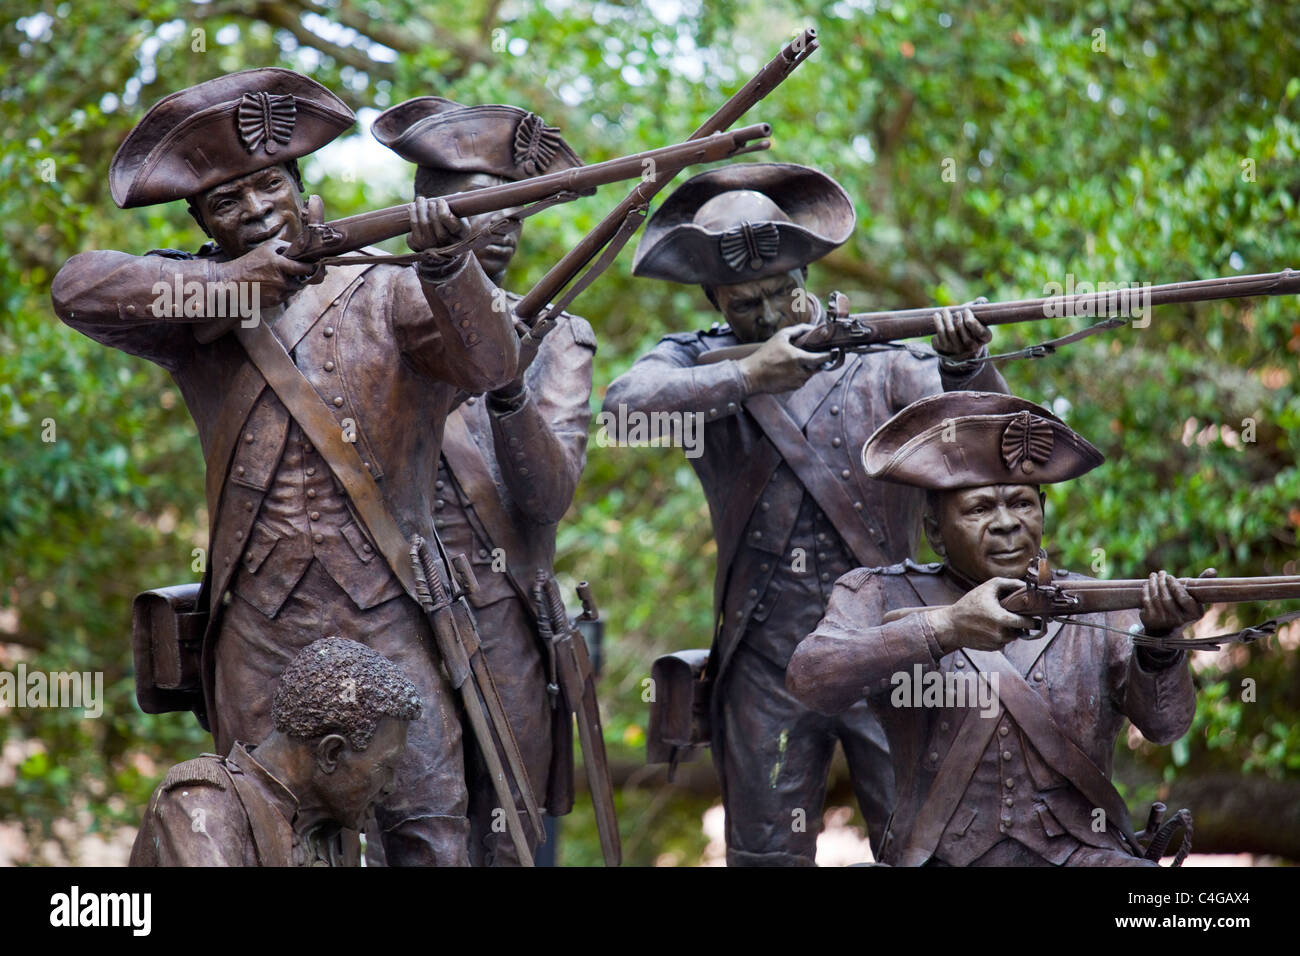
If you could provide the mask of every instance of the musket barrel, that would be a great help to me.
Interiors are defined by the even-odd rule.
[[[599,186],[640,177],[661,167],[674,169],[703,162],[712,162],[727,158],[739,152],[767,147],[765,138],[771,135],[770,125],[760,123],[729,132],[532,178],[445,196],[450,212],[462,218],[525,205],[564,192],[589,193]],[[409,232],[410,211],[413,204],[408,203],[355,215],[323,224],[319,241],[313,242],[303,251],[297,251],[297,244],[287,254],[306,261],[357,249]]]
[[[1245,603],[1300,599],[1300,576],[1261,576],[1236,578],[1177,578],[1195,600],[1203,604],[1228,603]],[[1062,581],[1055,585],[1060,591],[1077,599],[1077,604],[1069,613],[1087,613],[1141,608],[1144,579],[1085,579]],[[1017,598],[1023,597],[1032,603],[1034,591],[1030,589],[1009,596],[1006,603],[1012,611]]]
[[[680,169],[664,166],[655,178],[641,182],[576,246],[563,256],[515,306],[515,315],[526,323],[531,322],[590,261],[615,238],[626,220],[639,209],[644,212],[653,196],[677,175]],[[816,29],[809,28],[787,45],[688,138],[688,142],[704,138],[727,129],[781,82],[817,48]]]
[[[1163,305],[1214,300],[1228,298],[1292,294],[1300,292],[1300,273],[1288,268],[1280,272],[1199,280],[1144,286],[1133,283],[1113,290],[998,302],[980,303],[969,306],[976,318],[986,326],[1071,316],[1102,317],[1132,315],[1134,310]],[[933,317],[938,307],[851,314],[849,318],[870,328],[869,342],[878,343],[934,334]]]

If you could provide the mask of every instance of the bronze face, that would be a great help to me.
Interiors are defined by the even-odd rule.
[[[381,721],[366,750],[355,750],[340,735],[331,735],[323,739],[317,747],[315,766],[315,789],[331,818],[350,828],[360,829],[364,826],[366,811],[379,797],[392,791],[397,765],[406,747],[408,721],[385,717]]]
[[[717,305],[738,338],[745,343],[766,341],[780,329],[804,322],[810,318],[806,305],[801,312],[796,306],[802,298],[806,304],[807,297],[800,294],[804,288],[803,272],[797,269],[779,275],[737,284],[712,287],[711,291]]]
[[[950,566],[960,574],[977,583],[996,577],[1022,578],[1040,547],[1044,519],[1042,494],[1035,485],[996,484],[937,493],[934,515],[926,515],[926,529],[936,549],[943,553]]]
[[[522,231],[522,223],[512,223],[504,233],[490,244],[477,248],[475,255],[486,274],[498,284],[516,250]],[[503,177],[481,172],[467,173],[439,171],[438,181],[439,185],[438,195],[443,196],[502,184],[511,181]],[[520,211],[513,208],[468,217],[471,229],[476,230],[499,219],[503,219]]]
[[[197,198],[196,205],[212,238],[232,257],[239,257],[261,243],[276,237],[292,243],[302,229],[303,215],[299,193],[295,181],[284,165],[277,164],[218,185]]]

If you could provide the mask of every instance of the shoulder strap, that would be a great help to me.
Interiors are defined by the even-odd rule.
[[[855,509],[843,481],[835,477],[782,404],[770,394],[752,396],[745,404],[767,437],[831,521],[860,564],[864,566],[881,566],[888,563],[862,513]]]
[[[509,556],[527,554],[515,524],[507,513],[501,501],[499,488],[490,471],[484,453],[472,435],[464,415],[463,406],[452,411],[446,421],[443,438],[442,453],[454,477],[461,487],[491,544],[502,547],[507,554],[506,571],[509,582],[522,599],[525,607],[531,611],[536,610],[528,591],[516,577],[510,566]]]
[[[1133,831],[1128,809],[1112,783],[1081,748],[1057,725],[1044,699],[1031,688],[1017,669],[999,652],[990,652],[967,649],[964,653],[975,667],[985,674],[997,674],[999,678],[998,697],[1047,764],[1071,782],[1094,806],[1104,809],[1108,820],[1117,825],[1123,838],[1136,855],[1142,855],[1143,851]]]
[[[234,332],[252,360],[309,440],[320,453],[344,488],[380,551],[407,593],[417,601],[414,576],[409,557],[409,545],[388,508],[374,479],[365,468],[355,447],[343,439],[343,432],[331,411],[294,363],[270,327],[263,322],[250,328],[238,327]]]

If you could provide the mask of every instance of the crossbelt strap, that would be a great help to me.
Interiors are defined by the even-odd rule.
[[[309,440],[320,453],[344,488],[380,551],[407,593],[418,602],[409,554],[409,545],[388,508],[374,479],[364,467],[355,447],[343,439],[343,430],[324,401],[299,370],[269,326],[258,322],[251,328],[237,327],[234,332],[252,360]]]
[[[502,547],[507,555],[506,568],[507,579],[527,609],[533,614],[536,610],[528,583],[519,581],[510,567],[509,556],[521,556],[527,554],[514,522],[507,513],[501,501],[501,492],[489,469],[485,455],[471,433],[462,408],[454,409],[447,417],[444,429],[442,453],[453,476],[464,492],[491,545]]]
[[[1002,653],[967,649],[965,653],[975,667],[986,675],[997,674],[999,678],[998,697],[1046,763],[1068,780],[1095,806],[1104,810],[1109,825],[1117,825],[1124,839],[1135,854],[1141,856],[1143,851],[1133,831],[1127,807],[1112,783],[1081,748],[1057,725],[1044,699],[1034,691]]]
[[[855,508],[842,480],[835,477],[782,404],[771,394],[759,394],[748,399],[744,404],[785,461],[816,501],[862,566],[879,567],[888,563],[861,512]]]

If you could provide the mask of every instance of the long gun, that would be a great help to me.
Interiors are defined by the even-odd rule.
[[[663,162],[653,175],[643,179],[596,227],[552,268],[515,307],[515,316],[529,331],[521,342],[520,368],[526,368],[536,354],[541,338],[555,327],[557,316],[612,262],[646,217],[651,199],[685,167],[674,162]],[[788,43],[738,91],[691,135],[687,142],[706,141],[724,131],[773,90],[817,49],[816,29],[808,28]],[[600,253],[600,258],[553,306],[550,301],[575,278]]]
[[[595,688],[595,675],[584,637],[568,616],[557,582],[544,570],[539,569],[534,584],[534,599],[537,606],[539,633],[552,649],[561,693],[566,707],[576,719],[597,828],[605,865],[613,867],[621,865],[621,846],[600,714]],[[579,621],[596,621],[599,617],[588,582],[581,582],[577,589],[583,608]]]
[[[430,622],[449,684],[460,694],[470,726],[483,757],[521,865],[531,868],[534,862],[510,786],[513,782],[523,801],[538,840],[544,840],[544,830],[539,809],[514,735],[484,655],[473,613],[465,597],[478,589],[472,569],[462,554],[450,559],[436,534],[437,559],[423,538],[417,535],[412,540],[410,555],[417,597]],[[448,584],[443,583],[442,572],[446,572]]]
[[[590,194],[601,185],[643,177],[648,170],[714,162],[745,153],[768,149],[771,126],[760,123],[727,133],[642,152],[602,162],[514,182],[444,196],[452,213],[463,218],[555,199],[567,200]],[[301,261],[311,262],[352,252],[410,231],[411,202],[328,222],[321,222],[323,207],[318,197],[311,197],[307,226],[284,254]]]
[[[1192,281],[1000,302],[977,302],[968,307],[980,322],[988,326],[1082,316],[1109,319],[1099,327],[1110,328],[1125,324],[1120,317],[1154,306],[1244,297],[1271,296],[1300,293],[1300,273],[1288,268],[1280,272]],[[848,314],[846,296],[832,292],[824,320],[791,342],[805,351],[828,353],[834,362],[846,353],[870,351],[896,341],[934,334],[935,307]],[[747,357],[761,346],[757,343],[714,349],[702,354],[696,364],[706,364]],[[1024,354],[1049,354],[1055,346],[1082,336],[1078,333],[1028,351]]]
[[[1035,619],[1037,636],[1041,635],[1051,620],[1072,620],[1075,616],[1101,612],[1141,609],[1145,579],[1055,579],[1047,560],[1041,556],[1029,566],[1023,586],[1001,598],[1000,603],[1008,611]],[[1202,577],[1177,579],[1193,599],[1204,605],[1300,599],[1300,576],[1260,576],[1233,578]],[[1279,625],[1300,616],[1297,612],[1231,634],[1200,637],[1165,636],[1136,633],[1131,636],[1135,644],[1161,649],[1215,650],[1225,643],[1249,643],[1275,631]],[[927,608],[914,607],[895,610],[885,615],[884,624]]]

